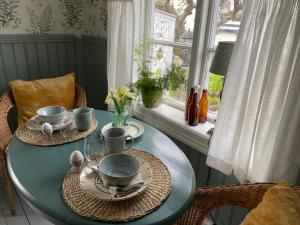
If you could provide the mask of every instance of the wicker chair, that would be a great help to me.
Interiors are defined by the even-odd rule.
[[[257,183],[255,184],[233,185],[228,186],[206,187],[197,189],[194,199],[189,209],[185,213],[174,225],[201,225],[208,213],[217,208],[222,207],[228,205],[234,205],[249,209],[250,210],[256,207],[260,203],[265,192],[271,187],[276,184],[268,183]],[[293,186],[292,187],[300,198],[300,187]]]
[[[6,155],[6,149],[11,139],[12,135],[7,120],[7,116],[9,111],[15,104],[12,92],[13,91],[9,88],[1,95],[0,100],[0,166],[1,166],[4,185],[5,191],[7,195],[8,202],[10,209],[11,215],[15,215],[15,208],[13,202],[13,195],[10,178],[8,172],[7,168]],[[86,106],[87,102],[86,101],[86,97],[83,88],[76,84],[75,87],[75,107]]]

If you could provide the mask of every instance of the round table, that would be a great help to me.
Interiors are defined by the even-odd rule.
[[[124,223],[108,223],[90,220],[79,215],[70,209],[68,205],[63,201],[61,190],[62,182],[66,173],[70,168],[69,157],[71,152],[78,148],[81,152],[82,140],[57,146],[43,147],[26,144],[17,139],[14,135],[8,148],[8,165],[9,173],[15,186],[27,203],[33,208],[42,214],[51,221],[56,224],[89,225],[122,224],[133,225],[149,225],[160,224],[162,225],[171,224],[181,216],[190,204],[193,198],[195,190],[195,178],[193,170],[188,160],[182,152],[173,141],[164,134],[156,129],[140,121],[137,121],[144,126],[145,130],[143,135],[135,140],[134,147],[138,149],[143,149],[161,159],[167,166],[171,174],[172,180],[172,189],[170,195],[162,205],[155,211],[141,218]],[[96,110],[96,116],[98,123],[97,131],[101,129],[104,125],[112,121],[112,113],[104,111]]]

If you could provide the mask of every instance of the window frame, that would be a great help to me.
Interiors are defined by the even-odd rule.
[[[210,47],[212,40],[214,41],[213,35],[215,35],[216,25],[216,15],[218,15],[219,0],[197,0],[195,18],[193,36],[193,40],[192,44],[188,44],[183,42],[172,42],[154,39],[151,34],[149,39],[152,44],[157,44],[161,45],[186,49],[187,48],[191,49],[191,59],[189,67],[189,73],[188,77],[186,97],[188,97],[190,89],[194,86],[200,84],[203,89],[203,84],[208,77],[208,62],[207,58],[209,53],[213,52],[217,49],[214,47]],[[165,103],[165,104],[183,111],[185,110],[185,103],[182,103],[171,98],[167,97]],[[211,122],[215,122],[216,116],[214,113],[209,113],[208,118]],[[155,5],[155,0],[152,0],[154,5]],[[154,17],[154,8],[152,14]]]
[[[193,36],[193,40],[192,45],[184,42],[173,42],[155,39],[153,37],[153,33],[154,31],[153,26],[155,6],[155,0],[147,0],[146,11],[148,19],[143,22],[151,24],[151,29],[147,32],[144,33],[145,40],[149,40],[153,44],[158,44],[163,46],[167,46],[186,49],[187,48],[191,48],[191,58],[189,68],[189,72],[186,90],[186,97],[187,99],[191,88],[198,85],[201,85],[201,91],[204,88],[208,89],[209,69],[213,54],[216,50],[215,39],[217,32],[217,24],[219,16],[219,10],[220,0],[197,0]],[[181,102],[171,97],[166,97],[164,103],[164,104],[182,111],[185,112],[185,102]],[[218,113],[218,112],[209,111],[207,119],[210,122],[215,123]]]
[[[145,107],[141,104],[141,100],[133,102],[132,108],[133,116],[161,130],[171,137],[175,138],[185,144],[192,147],[206,155],[208,151],[208,143],[211,134],[207,133],[215,126],[214,119],[208,118],[208,122],[194,126],[189,126],[184,118],[185,103],[183,103],[181,107],[177,104],[168,100],[162,105],[157,108],[150,109]],[[195,23],[193,35],[193,39],[189,72],[189,77],[187,87],[187,93],[191,87],[199,83],[200,79],[203,79],[203,75],[200,74],[204,53],[204,49],[206,49],[207,45],[205,45],[207,41],[207,21],[210,21],[211,14],[209,11],[213,5],[210,0],[198,0],[196,7]],[[146,10],[149,14],[148,19],[144,22],[152,25],[155,5],[155,0],[147,0]],[[143,40],[150,40],[152,36],[153,26],[151,26],[151,33],[144,32]],[[213,0],[214,2],[220,0]],[[195,60],[200,59],[202,60]]]
[[[188,50],[192,51],[192,44],[190,44],[182,42],[172,42],[160,40],[158,40],[151,38],[150,41],[151,44],[161,45],[163,46],[167,46],[175,48],[190,49]],[[177,101],[177,100],[170,97],[166,97],[165,101],[165,105],[166,104],[170,106],[178,109],[182,111],[186,110],[185,109],[185,103],[183,102]]]
[[[207,154],[209,146],[209,140],[211,136],[211,130],[214,128],[217,114],[215,113],[208,112],[208,118],[206,123],[199,124],[196,126],[189,126],[184,118],[185,103],[181,103],[181,105],[167,99],[164,104],[163,104],[157,108],[146,108],[141,104],[141,100],[135,102],[132,106],[134,118],[135,117],[147,123],[164,132],[168,135],[195,149],[204,154]],[[193,39],[187,89],[187,96],[188,96],[190,88],[201,83],[207,79],[209,75],[208,71],[209,67],[207,60],[209,54],[214,53],[217,47],[211,45],[212,36],[216,34],[217,25],[216,21],[219,8],[219,0],[198,0],[196,7],[195,23],[193,35]],[[146,10],[149,14],[149,20],[145,21],[149,24],[152,23],[153,19],[155,4],[155,0],[147,0],[148,4]],[[146,35],[146,40],[150,40],[152,36],[152,32],[150,35]],[[211,25],[215,22],[215,27]],[[153,26],[151,26],[152,30],[153,33]]]

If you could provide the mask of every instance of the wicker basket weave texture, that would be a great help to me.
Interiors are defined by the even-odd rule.
[[[250,210],[256,207],[262,200],[263,196],[268,189],[277,184],[271,183],[257,183],[253,184],[233,185],[210,187],[198,188],[195,195],[194,199],[189,209],[185,213],[174,225],[201,225],[208,213],[217,208],[222,207],[228,205],[233,205],[242,207]],[[298,197],[300,198],[300,187],[292,186]]]

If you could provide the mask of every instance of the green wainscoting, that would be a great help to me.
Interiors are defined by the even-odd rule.
[[[106,109],[104,102],[107,92],[106,63],[106,39],[87,36],[77,37],[73,35],[3,35],[0,35],[0,94],[8,87],[9,81],[15,79],[30,80],[42,78],[59,76],[71,72],[76,72],[76,76],[77,82],[85,88],[89,106],[101,109]],[[16,127],[15,117],[16,119],[16,109],[9,113],[9,119],[11,127],[14,131]]]

